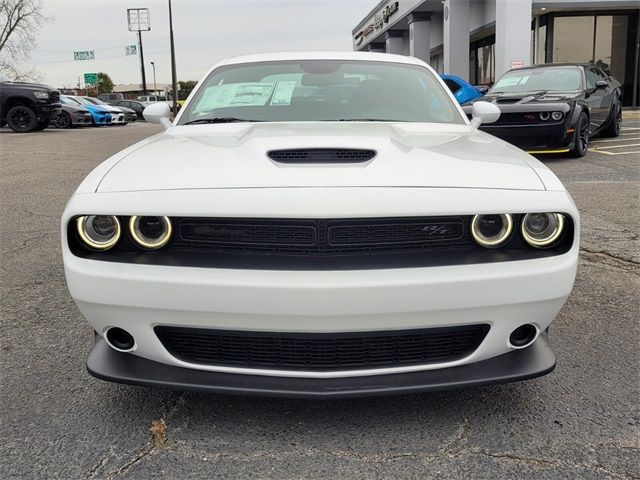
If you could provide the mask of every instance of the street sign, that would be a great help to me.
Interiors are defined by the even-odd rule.
[[[125,55],[128,56],[133,55],[137,55],[137,45],[134,44],[134,45],[125,46]]]
[[[89,60],[94,60],[95,58],[95,52],[94,50],[91,50],[87,51],[74,51],[74,61]]]
[[[97,85],[98,80],[98,76],[97,73],[84,73],[84,81],[85,85],[93,85],[93,86]]]

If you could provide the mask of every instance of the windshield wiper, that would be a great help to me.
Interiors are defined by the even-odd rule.
[[[245,119],[233,117],[215,117],[211,118],[203,118],[190,121],[183,124],[184,125],[196,124],[219,123],[223,123],[246,122],[260,122],[260,120],[255,120]]]

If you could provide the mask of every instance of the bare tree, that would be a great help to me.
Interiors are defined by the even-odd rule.
[[[36,79],[40,76],[35,68],[25,68],[21,63],[28,59],[31,51],[36,45],[36,32],[44,23],[52,19],[42,14],[42,5],[41,0],[0,0],[0,73],[16,80]]]

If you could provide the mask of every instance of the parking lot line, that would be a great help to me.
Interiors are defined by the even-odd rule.
[[[612,142],[633,141],[640,140],[640,137],[635,137],[633,138],[625,138],[605,139],[598,139],[593,141],[592,143],[599,143]],[[636,135],[638,134],[633,134]]]
[[[616,152],[602,151],[595,149],[590,150],[595,153],[608,155],[613,156],[625,155],[634,154],[640,154],[640,150],[638,151],[632,151]]]
[[[637,143],[633,144],[619,145],[600,147],[596,147],[597,150],[613,149],[629,147],[633,147],[640,146],[640,143]]]

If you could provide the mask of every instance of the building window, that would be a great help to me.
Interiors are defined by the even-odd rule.
[[[493,83],[495,79],[495,44],[485,45],[476,49],[476,61],[477,67],[476,84],[485,85]]]
[[[595,16],[574,16],[570,17],[557,17],[554,19],[553,62],[588,62],[593,60],[594,33],[595,21]]]

